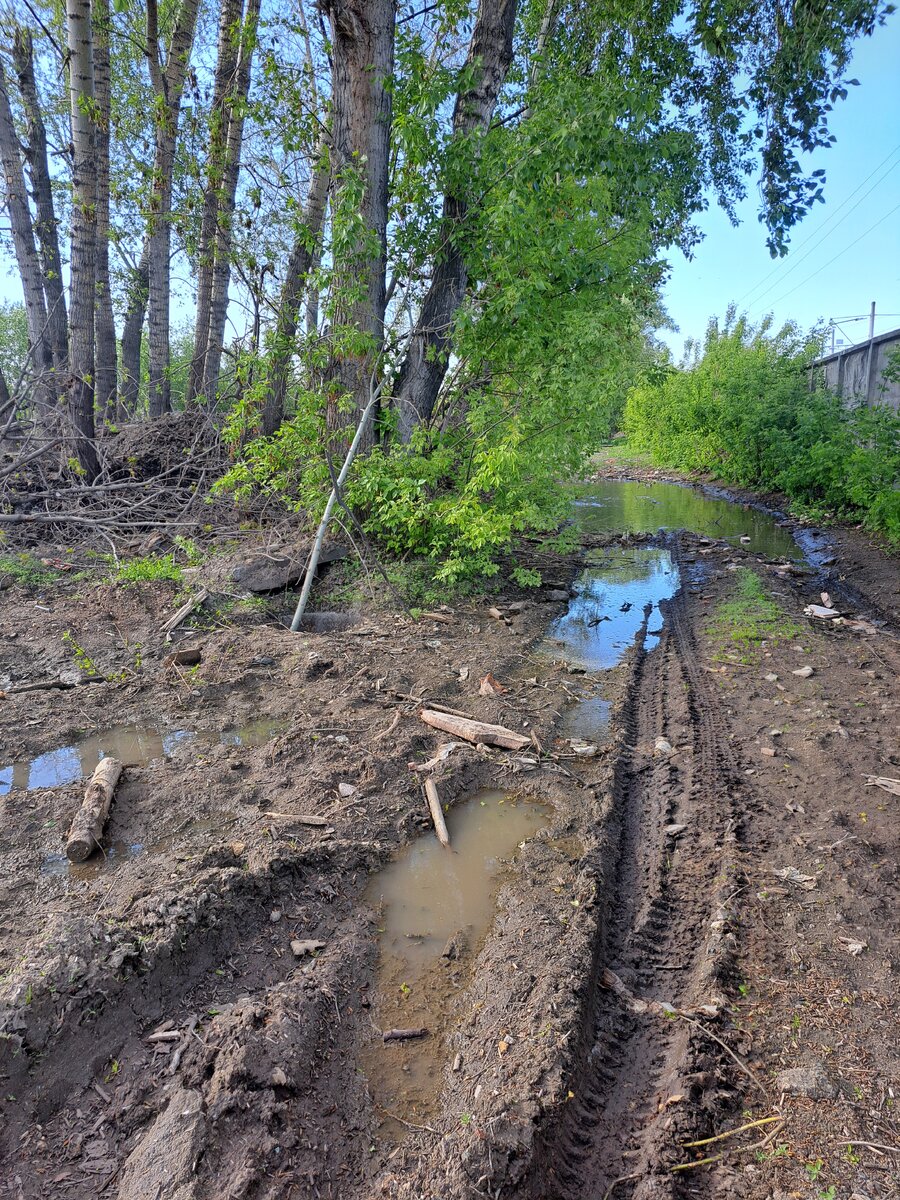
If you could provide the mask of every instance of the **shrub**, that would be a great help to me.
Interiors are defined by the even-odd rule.
[[[721,330],[715,321],[710,324],[702,354],[694,364],[637,385],[628,395],[622,424],[634,448],[647,452],[656,464],[707,472],[724,481],[779,489],[801,505],[862,520],[869,527],[900,543],[900,419],[886,407],[847,409],[836,396],[821,390],[809,391],[808,365],[820,346],[814,335],[804,336],[791,324],[772,335],[769,322],[755,328],[736,316],[732,307]]]

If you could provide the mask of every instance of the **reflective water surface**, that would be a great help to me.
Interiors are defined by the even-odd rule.
[[[78,741],[29,759],[23,759],[0,768],[0,797],[14,790],[58,787],[90,776],[101,759],[110,756],[118,758],[126,765],[139,766],[171,756],[179,745],[195,741],[201,744],[220,743],[231,745],[261,746],[288,726],[282,719],[259,718],[243,726],[219,731],[167,730],[154,725],[124,725],[86,736]]]

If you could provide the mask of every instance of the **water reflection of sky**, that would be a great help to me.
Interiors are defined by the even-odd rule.
[[[179,747],[196,740],[206,743],[220,742],[232,746],[260,746],[287,726],[284,721],[265,717],[259,717],[245,726],[220,731],[162,730],[154,725],[130,725],[117,727],[87,736],[75,743],[61,747],[31,759],[25,759],[0,767],[0,797],[14,790],[59,787],[88,777],[102,758],[111,755],[119,759],[127,766],[144,765],[156,760],[172,756]]]
[[[551,625],[547,637],[565,644],[559,649],[569,662],[589,670],[613,668],[621,659],[643,624],[645,604],[653,605],[648,628],[659,628],[663,623],[658,608],[660,602],[671,597],[678,588],[678,574],[668,551],[663,549],[622,547],[604,551],[602,565],[588,566],[575,585],[576,594],[570,602],[568,610]],[[645,644],[651,650],[658,642],[658,636],[648,634]]]

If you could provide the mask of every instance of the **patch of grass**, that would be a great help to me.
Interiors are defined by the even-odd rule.
[[[55,583],[60,576],[56,571],[46,566],[30,554],[24,552],[17,554],[0,555],[0,577],[5,577],[24,587],[33,588],[43,587]]]
[[[590,462],[593,469],[598,470],[602,469],[604,465],[609,464],[619,467],[647,467],[653,465],[651,457],[648,453],[633,448],[625,438],[619,438],[601,446],[591,458]]]
[[[742,661],[747,661],[749,654],[763,642],[774,643],[796,637],[802,633],[801,627],[789,619],[778,604],[767,595],[759,575],[748,568],[740,568],[736,573],[736,596],[718,606],[710,631],[718,652],[713,656],[720,661],[725,657],[724,651],[728,647],[737,649],[742,654]]]
[[[176,563],[174,554],[167,555],[139,557],[120,562],[114,571],[114,578],[116,582],[128,585],[144,582],[151,582],[163,580],[181,582],[181,567]]]

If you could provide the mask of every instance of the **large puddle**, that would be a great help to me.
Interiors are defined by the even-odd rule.
[[[586,532],[598,533],[611,532],[654,533],[663,530],[686,529],[702,536],[739,542],[742,537],[749,537],[748,550],[768,558],[800,559],[804,555],[788,528],[780,526],[772,516],[724,499],[711,497],[691,487],[664,483],[649,484],[625,481],[598,481],[574,487],[576,525]]]
[[[0,797],[14,790],[58,787],[89,777],[101,759],[110,756],[118,758],[127,766],[140,766],[171,756],[179,746],[195,741],[202,745],[219,743],[238,746],[261,746],[287,727],[287,723],[279,719],[261,718],[245,725],[220,731],[166,730],[154,725],[124,725],[87,736],[70,744],[30,759],[23,759],[0,768]]]
[[[548,807],[515,798],[505,791],[486,790],[453,807],[446,817],[451,845],[444,849],[433,835],[420,838],[369,883],[365,899],[381,909],[375,1022],[382,1030],[428,1028],[427,1036],[405,1041],[376,1042],[364,1052],[363,1063],[373,1097],[383,1119],[381,1131],[385,1136],[402,1136],[405,1126],[392,1115],[415,1124],[427,1121],[439,1090],[446,1053],[445,1034],[456,1024],[455,999],[468,981],[470,969],[493,920],[501,877],[520,843],[549,822]]]

